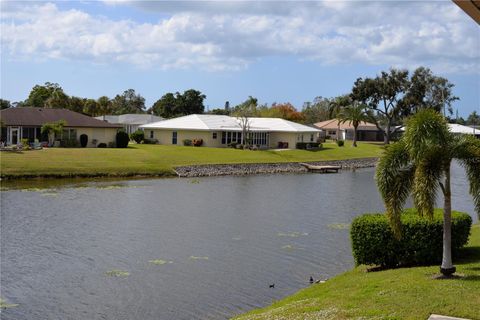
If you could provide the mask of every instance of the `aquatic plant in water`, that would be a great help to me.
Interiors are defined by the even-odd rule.
[[[16,307],[19,305],[17,304],[13,304],[7,303],[7,301],[1,298],[0,299],[0,308],[3,309]]]
[[[331,229],[346,230],[350,228],[350,224],[344,223],[333,223],[335,224],[330,224],[326,226]]]
[[[126,277],[130,275],[130,273],[129,272],[116,269],[115,269],[105,272],[105,275],[113,277]]]
[[[160,259],[155,259],[153,260],[149,260],[149,263],[151,263],[155,265],[159,265],[170,264],[174,262],[172,261],[168,261]]]
[[[308,233],[292,232],[288,232],[286,233],[278,233],[276,234],[280,237],[293,237],[306,236],[310,235]]]
[[[210,259],[206,256],[190,256],[190,259],[193,260],[207,260]]]

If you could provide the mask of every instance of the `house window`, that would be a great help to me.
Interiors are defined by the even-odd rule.
[[[336,135],[336,131],[329,130],[328,133],[328,135]]]
[[[314,134],[311,134],[310,138],[310,142],[314,142]]]
[[[221,141],[222,144],[226,144],[226,132],[222,132],[222,136]]]
[[[172,144],[175,145],[177,144],[177,132],[173,131],[175,132],[172,132]]]
[[[153,139],[154,137],[154,131],[152,130],[150,130],[150,139]]]
[[[217,134],[218,133],[214,132],[212,134],[212,139],[217,139]]]

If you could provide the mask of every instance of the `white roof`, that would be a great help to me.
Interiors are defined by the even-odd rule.
[[[139,127],[149,129],[170,129],[183,130],[206,131],[241,131],[242,129],[239,123],[239,118],[221,115],[192,114],[185,116],[162,121],[143,125]],[[290,121],[278,118],[255,118],[253,117],[248,119],[250,120],[250,131],[286,132],[319,132],[320,130],[307,126]]]
[[[94,117],[97,119],[106,121],[110,123],[119,124],[129,124],[138,125],[150,123],[155,122],[161,121],[165,118],[149,114],[123,114],[121,115],[109,115]]]
[[[471,127],[458,124],[448,124],[449,128],[452,133],[471,134],[471,135],[475,134],[476,135],[480,135],[480,133],[479,129],[475,129]]]

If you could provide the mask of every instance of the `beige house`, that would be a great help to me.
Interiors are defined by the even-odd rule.
[[[337,119],[325,120],[327,121],[319,122],[314,124],[315,127],[322,130],[321,136],[335,140],[353,140],[354,129],[352,124],[350,122],[342,123]],[[383,136],[380,130],[379,131],[375,124],[366,122],[361,122],[357,129],[357,141],[383,141]],[[339,136],[337,138],[337,132]]]
[[[48,136],[41,133],[41,128],[43,124],[62,120],[66,123],[61,134],[54,138],[61,143],[67,140],[79,140],[80,135],[85,134],[89,137],[87,147],[95,147],[101,143],[105,143],[114,142],[117,132],[122,126],[95,119],[91,117],[65,109],[42,108],[22,107],[20,108],[9,108],[0,111],[0,119],[2,124],[1,133],[1,141],[8,145],[15,145],[21,143],[22,139],[28,139],[29,142],[40,141],[38,142],[48,141]]]
[[[145,132],[145,138],[155,140],[160,144],[169,145],[183,145],[185,140],[202,140],[202,146],[213,147],[227,147],[233,143],[242,143],[242,128],[239,118],[222,115],[213,115],[193,114],[185,116],[140,126]],[[321,130],[279,118],[248,118],[249,127],[248,132],[248,138],[249,144],[258,146],[260,148],[295,148],[297,142],[317,142],[319,131]]]

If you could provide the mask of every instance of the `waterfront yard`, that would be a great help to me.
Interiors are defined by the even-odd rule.
[[[350,141],[343,147],[339,147],[334,143],[326,142],[322,150],[317,151],[297,150],[271,150],[259,151],[241,150],[226,148],[201,148],[177,146],[130,144],[128,148],[124,149],[92,148],[50,148],[41,150],[17,152],[1,152],[1,177],[44,176],[105,175],[120,176],[143,175],[159,175],[168,176],[174,174],[173,170],[174,166],[188,165],[211,164],[256,163],[302,162],[315,161],[352,159],[356,158],[377,157],[382,153],[383,145],[372,143],[360,143],[357,148],[352,147]]]
[[[365,266],[358,267],[321,284],[316,284],[272,305],[264,309],[253,311],[235,319],[239,320],[296,319],[427,319],[431,313],[454,316],[471,319],[480,319],[480,223],[473,226],[469,244],[462,252],[462,257],[456,262],[458,278],[446,280],[432,279],[439,271],[439,266],[406,268],[376,272],[366,272]]]

